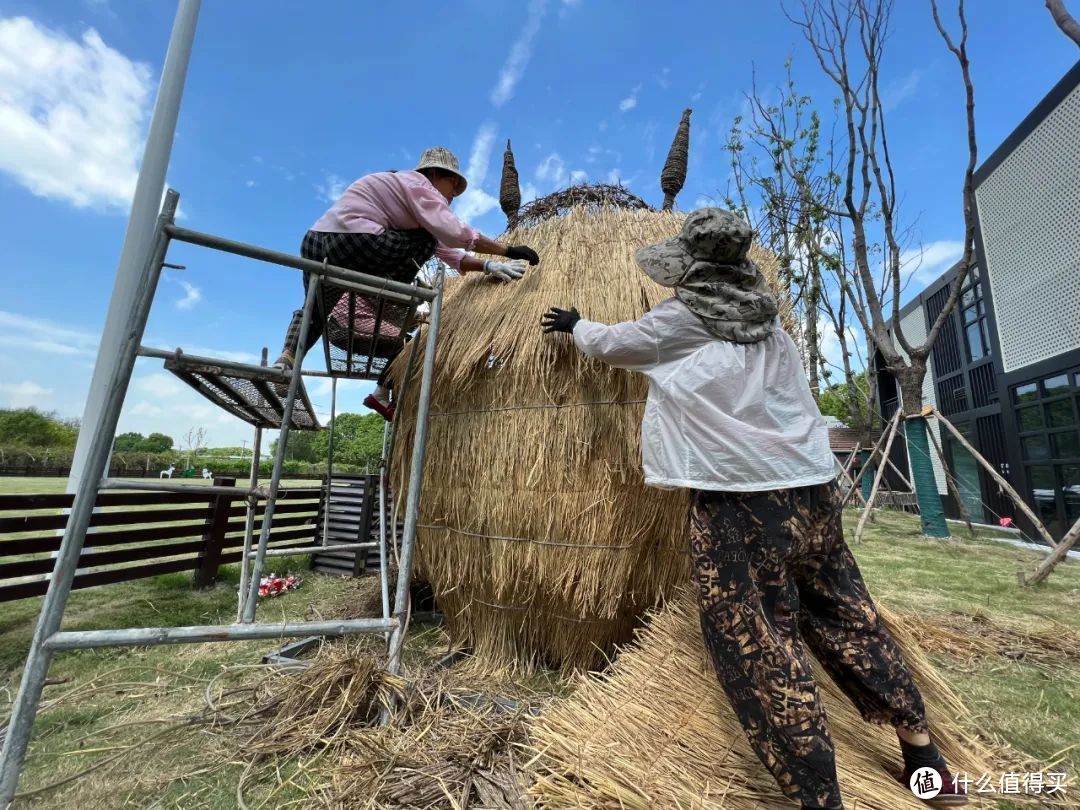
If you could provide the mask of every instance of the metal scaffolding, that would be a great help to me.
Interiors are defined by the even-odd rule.
[[[164,359],[166,367],[217,405],[255,426],[251,474],[247,488],[112,479],[83,474],[78,486],[16,698],[3,751],[1,807],[12,799],[53,652],[86,648],[376,633],[388,636],[388,671],[400,672],[402,642],[407,622],[406,608],[415,540],[435,350],[441,311],[443,276],[440,271],[433,289],[409,285],[177,227],[173,223],[180,195],[169,189],[155,228],[155,245],[130,318],[121,360],[115,367],[108,398],[97,422],[85,426],[94,436],[85,471],[104,470],[115,436],[116,426],[137,356]],[[382,617],[331,621],[255,624],[258,590],[266,559],[278,553],[268,548],[290,430],[318,428],[313,408],[302,386],[303,342],[298,346],[292,372],[264,366],[256,366],[141,347],[140,343],[170,242],[175,240],[307,271],[311,279],[302,314],[301,335],[316,315],[319,291],[338,288],[349,293],[362,291],[365,302],[379,301],[384,294],[414,309],[423,300],[431,303],[423,370],[394,601],[389,600],[386,520],[381,520],[379,543],[333,544],[335,550],[379,548],[382,595]],[[97,493],[107,489],[159,490],[238,495],[248,498],[237,623],[230,625],[128,628],[88,631],[59,631]],[[262,434],[267,427],[280,430],[268,487],[257,486]],[[393,446],[393,431],[390,427],[380,468],[380,516],[385,516],[386,469]],[[328,549],[325,529],[319,544],[287,550],[289,554],[313,554]],[[254,538],[255,508],[258,497],[266,500],[259,536]],[[330,377],[366,378],[352,369],[330,369]],[[405,329],[399,345],[385,342],[376,358],[400,351]],[[417,338],[408,358],[409,375],[416,355]],[[284,395],[274,394],[274,384],[288,387]]]

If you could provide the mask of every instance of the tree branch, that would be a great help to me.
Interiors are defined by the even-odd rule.
[[[1064,0],[1046,0],[1045,4],[1057,26],[1071,39],[1078,45],[1080,45],[1080,24],[1068,11],[1064,4]]]

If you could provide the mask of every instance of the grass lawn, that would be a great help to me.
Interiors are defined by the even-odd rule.
[[[232,678],[274,646],[269,641],[63,653],[56,657],[49,676],[64,681],[48,688],[21,787],[31,791],[72,776],[99,762],[105,767],[15,806],[77,807],[237,808],[236,789],[246,764],[235,748],[204,727],[175,731],[165,721],[201,710],[208,681],[224,672]],[[1015,572],[1032,569],[1040,554],[980,539],[929,540],[919,534],[917,520],[899,513],[881,513],[853,551],[876,599],[897,611],[917,613],[922,620],[947,619],[953,612],[984,613],[1000,624],[1051,634],[1080,634],[1080,563],[1067,560],[1038,588],[1019,588]],[[1051,662],[1016,660],[993,653],[979,656],[948,650],[935,652],[933,658],[985,730],[998,735],[1045,766],[1058,754],[1056,770],[1068,772],[1070,795],[1080,796],[1080,654]],[[229,622],[234,617],[237,570],[225,568],[220,586],[205,592],[191,591],[189,576],[181,574],[73,592],[65,629]],[[373,580],[342,580],[308,575],[303,588],[260,607],[260,619],[270,621],[370,613]],[[0,614],[0,715],[13,692],[41,599],[5,604]],[[317,803],[306,791],[308,759],[288,764],[296,778],[266,806],[311,806]],[[446,637],[438,627],[415,626],[407,654],[428,657],[445,647]],[[281,570],[303,570],[307,560],[289,559],[274,563]],[[850,512],[845,523],[852,529],[858,514]],[[565,687],[553,681],[552,691]]]

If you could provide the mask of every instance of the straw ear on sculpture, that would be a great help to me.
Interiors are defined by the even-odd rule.
[[[515,228],[518,222],[521,199],[519,184],[519,178],[511,148],[511,143],[508,139],[503,159],[503,165],[500,189],[500,205],[508,221],[507,225],[508,229]]]
[[[686,179],[688,160],[690,116],[693,110],[687,108],[683,113],[661,174],[661,188],[665,195],[663,210],[668,211],[672,209],[677,195],[682,188]]]

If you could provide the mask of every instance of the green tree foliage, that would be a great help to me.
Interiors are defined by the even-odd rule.
[[[155,432],[146,437],[137,432],[127,432],[117,436],[114,443],[114,452],[165,453],[173,449],[174,439],[167,435]]]
[[[162,453],[170,451],[174,445],[174,441],[172,437],[158,432],[153,432],[144,441],[143,446],[139,449],[145,452],[156,453]]]
[[[40,448],[71,448],[75,445],[79,430],[77,420],[63,419],[52,413],[45,413],[34,408],[0,409],[0,445],[20,446]]]
[[[854,376],[851,383],[842,383],[830,386],[821,392],[818,403],[821,414],[834,416],[850,428],[868,434],[873,424],[873,400],[868,373],[864,371]]]
[[[369,464],[374,467],[381,457],[383,432],[385,423],[382,417],[373,413],[363,415],[347,413],[337,415],[334,428],[334,462],[362,467]],[[326,429],[314,434],[313,447],[319,460],[326,460],[330,431]]]

